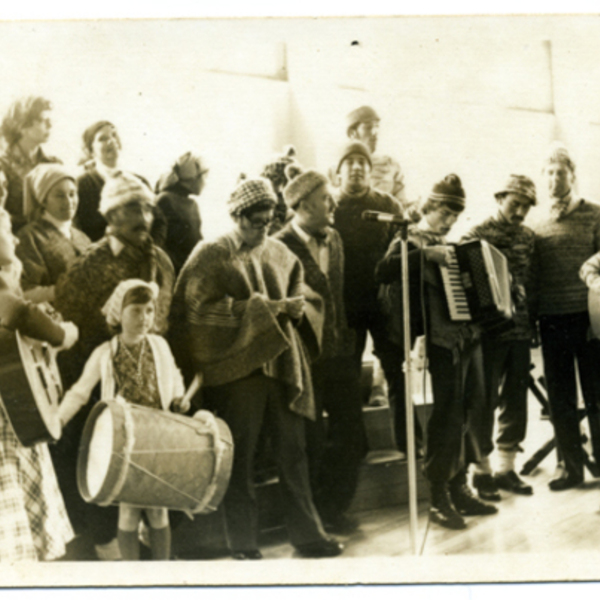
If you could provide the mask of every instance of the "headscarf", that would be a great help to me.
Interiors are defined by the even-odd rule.
[[[147,282],[140,279],[127,279],[119,283],[100,311],[105,317],[108,325],[114,327],[120,324],[123,307],[123,301],[127,293],[131,290],[140,287],[146,288],[151,291],[154,301],[158,299],[159,290],[158,285],[154,282]]]
[[[24,214],[29,221],[35,220],[42,213],[44,203],[48,194],[53,187],[64,179],[69,179],[75,182],[75,176],[64,165],[57,163],[43,163],[38,165],[27,174],[24,180]]]
[[[202,177],[209,171],[203,163],[203,159],[189,151],[177,159],[169,171],[165,173],[160,177],[156,188],[158,192],[161,192],[180,184],[187,188],[184,181]]]

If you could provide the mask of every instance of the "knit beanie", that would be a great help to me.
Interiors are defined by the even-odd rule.
[[[445,178],[434,185],[431,192],[428,197],[428,200],[434,202],[446,205],[453,210],[460,211],[464,210],[466,197],[460,178],[455,174],[448,174]]]
[[[274,189],[282,189],[287,184],[289,180],[285,172],[286,167],[289,165],[297,162],[296,155],[296,151],[294,145],[289,145],[284,148],[283,154],[274,156],[271,162],[265,165],[260,176],[268,179],[272,182]]]
[[[246,179],[241,181],[231,195],[228,204],[228,208],[230,215],[237,216],[245,209],[260,202],[266,201],[271,202],[275,207],[277,200],[270,181],[264,178],[258,178],[256,179]]]
[[[290,209],[295,209],[300,202],[318,188],[329,183],[328,178],[312,169],[305,171],[298,165],[294,164],[290,164],[286,168],[285,172],[289,182],[283,191],[283,195],[287,205]]]
[[[99,208],[99,212],[104,216],[110,211],[120,207],[134,200],[140,200],[150,205],[154,206],[156,202],[155,196],[147,185],[146,185],[137,177],[132,174],[125,172],[118,172],[116,175],[108,179],[102,189]]]
[[[495,198],[498,200],[510,193],[513,193],[522,196],[530,201],[532,206],[536,205],[537,201],[536,196],[536,190],[534,182],[529,178],[523,175],[511,175],[502,189],[494,194]]]
[[[43,208],[43,204],[52,187],[64,179],[69,179],[76,182],[75,176],[65,167],[61,164],[57,163],[41,163],[29,172],[24,179],[23,206],[25,216],[30,221],[36,218],[41,212]]]
[[[155,282],[147,282],[140,279],[127,279],[119,283],[100,311],[105,317],[108,325],[115,327],[121,322],[121,316],[123,309],[123,301],[127,293],[134,288],[142,287],[150,290],[155,301],[158,297],[159,289]]]
[[[346,122],[347,132],[348,132],[359,124],[364,122],[373,121],[380,121],[380,118],[372,107],[364,105],[350,112],[346,117]]]
[[[361,142],[357,141],[353,141],[344,145],[341,151],[341,157],[338,163],[336,171],[339,174],[342,164],[345,159],[352,154],[359,154],[363,156],[368,162],[372,169],[372,163],[371,154],[369,150],[366,145]]]
[[[561,141],[554,141],[550,146],[548,155],[546,160],[544,166],[554,163],[559,163],[568,167],[574,175],[575,171],[575,165],[570,156],[567,148]]]

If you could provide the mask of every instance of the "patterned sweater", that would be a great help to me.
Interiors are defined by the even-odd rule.
[[[388,224],[362,220],[361,216],[364,210],[370,210],[396,214],[401,212],[400,203],[389,195],[370,188],[363,196],[350,196],[339,190],[338,203],[335,213],[335,226],[343,241],[345,259],[344,280],[344,296],[347,313],[351,313],[363,310],[372,311],[377,309],[378,284],[376,283],[374,274],[377,263],[382,259],[387,250],[393,235],[392,227]]]
[[[503,333],[498,336],[501,340],[518,340],[531,338],[531,326],[527,299],[533,292],[529,289],[530,285],[535,239],[535,234],[527,226],[510,224],[500,213],[497,217],[491,217],[473,228],[464,236],[462,241],[477,239],[486,241],[494,246],[506,256],[513,281],[512,295],[515,306],[515,328]]]
[[[548,315],[573,314],[587,311],[587,287],[579,277],[579,270],[583,263],[600,249],[600,206],[585,200],[580,200],[576,208],[563,217],[558,219],[548,216],[533,224],[532,228],[536,235],[535,250],[537,269],[532,274],[534,278],[533,285],[538,297],[537,315]]]
[[[60,279],[55,288],[55,306],[65,320],[73,321],[80,329],[79,342],[68,353],[73,366],[69,370],[68,385],[72,384],[79,376],[87,359],[95,348],[112,337],[101,309],[120,281],[132,278],[138,278],[148,281],[155,280],[159,287],[159,294],[155,322],[155,331],[160,334],[165,334],[168,326],[168,317],[174,284],[174,271],[170,259],[161,249],[154,246],[150,254],[145,254],[139,249],[129,245],[124,245],[111,236],[106,236],[96,243],[91,245],[82,256],[77,259]],[[65,358],[65,364],[69,361]]]

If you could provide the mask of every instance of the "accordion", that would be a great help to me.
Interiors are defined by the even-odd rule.
[[[481,325],[484,329],[499,332],[513,328],[514,307],[511,294],[511,277],[505,255],[484,240],[475,240],[452,246],[451,259],[449,267],[440,267],[445,295],[447,300],[451,321],[468,321]]]

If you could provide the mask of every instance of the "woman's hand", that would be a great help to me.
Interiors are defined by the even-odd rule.
[[[449,246],[438,245],[434,246],[430,246],[423,249],[426,258],[442,266],[448,267],[450,263],[451,257],[451,250]]]
[[[285,300],[285,311],[292,319],[299,319],[303,316],[305,309],[305,300],[304,295],[293,298],[289,298]]]
[[[70,348],[78,341],[79,333],[78,327],[72,322],[66,322],[60,324],[65,334],[65,336],[61,347],[59,348],[62,350],[67,350]]]

